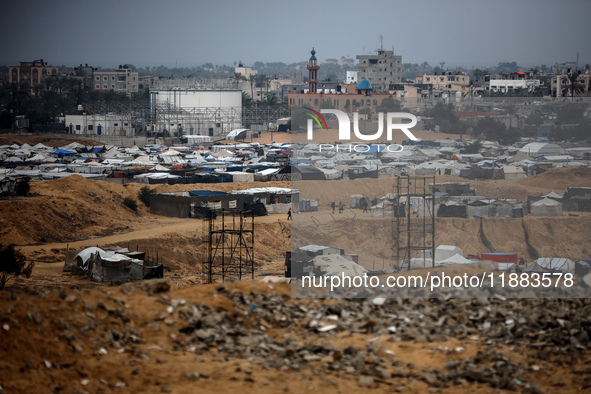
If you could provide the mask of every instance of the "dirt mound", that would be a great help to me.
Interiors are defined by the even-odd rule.
[[[72,175],[56,180],[31,182],[31,197],[0,200],[0,243],[15,243],[21,245],[50,242],[62,242],[83,239],[93,236],[105,236],[129,230],[140,225],[153,222],[158,216],[150,214],[148,209],[138,200],[138,214],[123,205],[123,200],[127,197],[138,199],[137,195],[142,187],[147,186],[159,192],[166,192],[196,190],[206,190],[229,191],[258,187],[290,187],[290,182],[269,182],[210,184],[172,185],[120,184],[103,181],[90,180],[77,175]]]
[[[15,243],[21,245],[32,243],[73,240],[99,235],[108,235],[130,228],[130,222],[141,222],[144,218],[123,205],[124,198],[129,197],[137,198],[135,191],[123,185],[105,182],[89,180],[78,175],[72,175],[58,180],[31,182],[31,197],[0,200],[0,242],[5,243]],[[147,210],[140,202],[138,210],[140,215],[146,215]]]
[[[522,179],[517,182],[513,181],[513,182],[518,183],[524,187],[543,188],[549,188],[553,190],[557,189],[562,191],[567,187],[586,187],[591,186],[591,168],[565,167],[561,168],[553,168],[541,174]]]
[[[531,217],[511,219],[487,218],[481,220],[456,218],[437,218],[435,222],[435,245],[454,245],[460,247],[465,254],[476,254],[489,252],[516,253],[527,261],[532,261],[540,257],[565,257],[575,260],[588,258],[591,239],[587,229],[591,224],[591,216],[565,217]],[[395,230],[392,218],[373,218],[356,210],[356,217],[350,212],[330,216],[325,208],[324,212],[316,212],[297,215],[292,226],[292,236],[294,247],[316,244],[342,248],[348,253],[358,254],[360,263],[367,268],[390,268],[395,254],[394,238]],[[482,232],[479,230],[482,221]]]

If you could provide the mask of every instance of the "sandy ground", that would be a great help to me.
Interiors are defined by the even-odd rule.
[[[203,285],[202,264],[207,253],[203,221],[153,216],[141,203],[138,214],[123,206],[124,197],[136,197],[140,184],[119,185],[71,176],[60,180],[32,182],[33,197],[0,200],[0,244],[17,243],[28,259],[36,262],[32,277],[12,279],[0,294],[0,353],[0,386],[8,393],[59,392],[171,392],[175,393],[204,392],[387,392],[497,393],[500,389],[472,381],[437,388],[412,374],[389,378],[366,387],[358,385],[358,375],[341,371],[323,372],[316,361],[304,364],[297,370],[266,369],[244,357],[233,358],[214,350],[197,353],[175,346],[181,324],[178,319],[158,318],[172,299],[181,299],[216,310],[232,311],[232,301],[215,290],[220,285]],[[283,253],[294,244],[327,244],[343,247],[348,253],[358,253],[367,268],[383,268],[391,254],[391,218],[372,218],[358,210],[332,215],[328,204],[337,198],[347,202],[350,195],[359,193],[379,197],[392,191],[392,179],[327,182],[307,181],[294,184],[305,198],[319,198],[320,211],[294,215],[294,223],[287,222],[284,214],[256,218],[257,279],[269,275],[283,275]],[[352,332],[335,335],[313,335],[299,327],[269,327],[267,335],[278,337],[289,334],[303,343],[330,343],[342,351],[350,346],[366,350],[371,342],[379,343],[394,375],[399,367],[418,371],[443,370],[450,361],[471,358],[492,348],[526,371],[519,378],[535,383],[546,392],[584,392],[589,390],[589,351],[539,353],[539,347],[498,344],[490,346],[484,338],[453,337],[429,342],[407,340],[395,341]],[[483,230],[489,243],[483,244],[477,219],[436,219],[437,244],[459,245],[466,253],[493,251],[514,252],[531,259],[532,248],[541,257],[557,255],[574,258],[589,257],[591,215],[567,216],[559,218],[483,219]],[[152,258],[157,254],[166,267],[165,276],[172,289],[164,297],[141,290],[143,283],[117,284],[91,282],[85,278],[62,272],[66,249],[98,246],[118,245],[148,252]],[[494,198],[521,198],[563,190],[568,186],[591,186],[589,169],[554,169],[544,174],[517,181],[472,181],[479,194]],[[297,302],[308,308],[325,302],[314,300],[291,300],[289,285],[246,281],[228,284],[228,288],[253,297],[260,293],[284,296],[286,304]],[[261,186],[292,187],[289,182],[257,184],[152,185],[159,191],[213,189],[226,191]],[[120,332],[133,328],[146,342],[132,343],[121,353],[109,346],[105,355],[100,349],[102,342],[113,339],[113,330]],[[246,314],[243,325],[267,325],[252,314]],[[457,177],[437,176],[436,182],[466,181]],[[185,375],[196,371],[207,376],[194,382]],[[574,332],[589,323],[583,320],[572,323]],[[369,241],[359,235],[374,234]],[[461,352],[446,351],[461,347]]]

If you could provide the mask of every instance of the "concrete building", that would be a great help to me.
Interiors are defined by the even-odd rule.
[[[20,66],[9,66],[9,83],[20,83],[24,82],[29,84],[32,92],[35,86],[41,83],[44,78],[53,76],[54,77],[58,76],[59,71],[58,67],[50,66],[42,59],[29,62],[20,62]]]
[[[551,80],[551,92],[552,96],[557,97],[563,96],[567,97],[571,95],[570,84],[569,79],[567,74],[562,74],[558,75],[554,75]],[[578,89],[580,89],[580,93],[575,93],[572,95],[576,96],[579,94],[584,94],[589,92],[591,83],[591,74],[579,74],[576,81]]]
[[[465,87],[470,85],[470,77],[466,75],[453,75],[449,74],[437,75],[424,75],[420,73],[415,76],[415,84],[428,84],[432,85],[433,89],[448,89],[454,85],[461,86]]]
[[[245,78],[249,78],[250,75],[257,75],[258,71],[257,70],[253,70],[252,67],[245,66],[241,63],[239,63],[238,67],[235,67],[235,73],[242,74]]]
[[[138,73],[133,71],[125,65],[120,67],[113,71],[107,71],[95,70],[93,74],[93,90],[102,91],[106,91],[110,90],[130,96],[133,93],[138,93],[138,86],[139,82]]]
[[[394,51],[390,51],[379,49],[372,55],[356,55],[359,62],[358,67],[358,80],[367,79],[372,85],[375,93],[388,93],[391,84],[402,83],[402,57],[394,54]]]
[[[114,114],[98,114],[88,115],[84,114],[82,115],[66,115],[65,120],[66,129],[68,134],[90,134],[110,136],[134,136],[134,131],[132,125],[131,114],[124,115]]]

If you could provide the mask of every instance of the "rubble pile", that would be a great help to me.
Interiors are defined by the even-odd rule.
[[[527,299],[503,300],[496,298],[454,299],[292,299],[288,294],[288,284],[260,284],[238,287],[234,284],[211,287],[207,298],[187,297],[188,291],[171,290],[167,280],[151,280],[141,284],[129,284],[105,293],[82,291],[63,292],[57,297],[38,291],[35,296],[14,293],[0,300],[0,319],[3,350],[12,364],[0,363],[0,385],[7,387],[7,372],[12,368],[23,376],[33,376],[42,370],[57,382],[55,374],[70,376],[76,370],[89,389],[135,387],[133,383],[118,375],[117,381],[91,375],[85,362],[108,360],[137,374],[150,363],[166,364],[164,357],[179,357],[192,354],[196,362],[204,361],[226,363],[241,360],[262,371],[275,371],[298,374],[308,372],[336,385],[340,379],[353,379],[358,386],[371,388],[391,386],[396,391],[404,391],[405,385],[424,384],[433,392],[450,387],[469,387],[474,384],[508,391],[543,392],[534,376],[549,376],[547,371],[570,363],[578,368],[571,373],[579,375],[578,388],[587,386],[591,372],[581,367],[591,343],[588,333],[591,328],[591,301],[587,299]],[[445,361],[440,366],[425,366],[407,358],[402,344],[421,345]],[[206,371],[178,369],[185,382],[210,381],[221,378]],[[254,384],[258,378],[247,369],[237,368],[223,376],[227,381],[243,380]],[[557,387],[572,384],[565,376],[554,376],[551,383]],[[164,393],[169,390],[173,382],[158,380]],[[527,351],[527,363],[520,358]],[[42,343],[36,349],[32,348],[34,342]],[[26,296],[31,302],[19,303]],[[52,305],[46,308],[32,305]],[[395,352],[392,345],[400,346]]]

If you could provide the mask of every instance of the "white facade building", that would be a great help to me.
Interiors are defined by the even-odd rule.
[[[89,134],[102,135],[125,136],[134,136],[134,132],[132,126],[131,118],[125,115],[107,114],[95,114],[91,115],[66,115],[65,121],[67,133],[72,134]]]
[[[242,90],[211,90],[179,89],[156,89],[150,90],[150,102],[152,121],[152,132],[173,135],[196,135],[223,136],[235,129],[242,128]]]
[[[517,89],[525,89],[530,92],[540,87],[540,80],[518,79],[519,80],[505,79],[490,79],[488,90],[497,93],[509,93]]]
[[[346,84],[353,84],[358,83],[358,79],[357,78],[358,72],[356,71],[347,71],[346,74]]]

